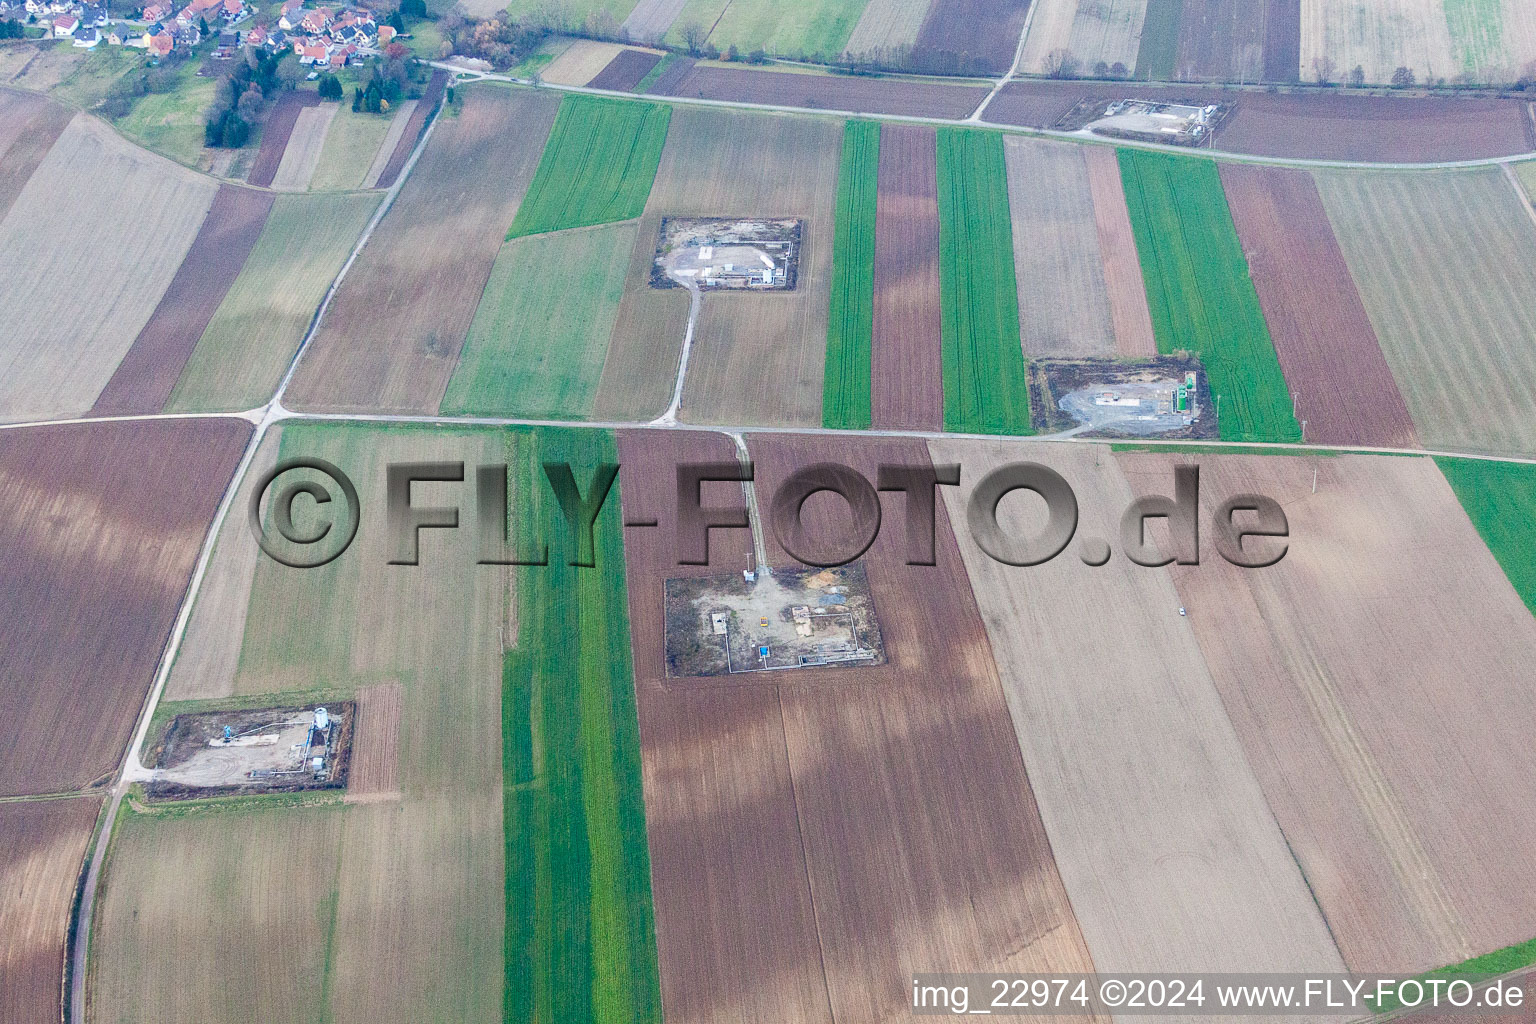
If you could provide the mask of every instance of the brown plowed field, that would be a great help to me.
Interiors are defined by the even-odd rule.
[[[704,295],[700,308],[682,403],[682,415],[693,422],[804,425],[820,425],[837,177],[839,172],[842,129],[834,120],[682,107],[673,112],[661,161],[638,229],[616,321],[594,404],[593,419],[649,419],[665,411],[671,399],[687,324],[689,297],[682,288],[653,289],[650,280],[660,220],[663,216],[792,217],[804,220],[797,286],[791,291]]]
[[[1254,81],[1294,82],[1299,78],[1300,52],[1300,0],[1183,0],[1176,77],[1181,80]]]
[[[1207,663],[1264,791],[1351,971],[1418,972],[1529,939],[1536,931],[1536,904],[1509,898],[1511,881],[1536,874],[1536,819],[1509,810],[1536,804],[1536,705],[1530,701],[1530,652],[1536,645],[1536,622],[1508,582],[1431,459],[1342,455],[1337,457],[1220,456],[1201,460],[1205,505],[1239,493],[1265,494],[1284,506],[1291,532],[1289,551],[1279,565],[1255,570],[1231,567],[1207,546],[1201,566],[1177,568],[1173,577]],[[1126,454],[1119,457],[1135,492],[1169,494],[1175,455]]]
[[[156,308],[92,407],[90,415],[145,414],[161,412],[187,361],[261,233],[275,198],[272,194],[232,185],[221,185],[197,235]]]
[[[874,264],[874,309],[872,351],[872,415],[875,428],[942,429],[943,389],[935,128],[891,124],[881,128]]]
[[[421,98],[417,100],[391,155],[384,169],[376,180],[375,187],[386,189],[391,188],[402,171],[417,143],[429,117],[435,112],[445,93],[447,84],[447,73],[440,70],[434,72]],[[548,126],[537,134],[541,146]]]
[[[590,88],[629,92],[633,90],[645,76],[661,59],[661,55],[647,51],[625,48],[594,77],[586,84]]]
[[[461,114],[443,120],[396,201],[347,274],[288,391],[289,404],[295,408],[428,414],[436,412],[496,256],[540,157],[559,100],[555,94],[485,87],[464,90]]]
[[[1223,163],[1221,175],[1228,202],[1283,371],[1296,399],[1299,418],[1307,421],[1306,439],[1315,443],[1417,447],[1416,430],[1359,295],[1311,174],[1298,170]]]
[[[328,132],[341,104],[336,101],[301,110],[290,133],[289,140],[271,184],[276,190],[307,191],[320,159]]]
[[[402,706],[402,688],[400,683],[383,683],[359,689],[357,697],[357,724],[355,728],[348,782],[348,798],[393,795],[399,797],[399,736]]]
[[[1091,187],[1084,160],[1089,147],[1020,137],[1005,138],[1007,175],[1021,335],[1024,352],[1033,357],[1111,357],[1116,348]]]
[[[0,219],[4,218],[24,186],[77,111],[48,101],[37,95],[0,90]]]
[[[7,564],[0,576],[0,621],[7,624],[0,654],[0,796],[59,792],[86,786],[114,770],[146,694],[213,513],[252,429],[246,421],[138,421],[14,429],[0,432],[0,548]]]
[[[915,971],[1077,972],[1093,968],[1056,867],[1008,715],[999,675],[945,510],[937,509],[937,567],[908,566],[897,497],[889,521],[865,559],[889,663],[872,669],[796,670],[778,682],[801,831],[832,1003],[837,1020],[891,1020],[910,1012],[910,975]],[[841,461],[873,480],[881,462],[926,463],[928,451],[920,441],[757,435],[748,439],[757,464],[759,505],[766,510],[776,487],[794,470],[816,462]],[[816,537],[837,523],[845,506],[825,495],[805,504],[806,527]],[[769,560],[780,566],[793,564],[769,532]]]
[[[912,81],[693,66],[670,83],[676,63],[657,81],[654,94],[860,113],[887,114],[955,119],[969,116],[987,95],[986,87]]]
[[[319,93],[304,91],[289,91],[280,96],[273,106],[263,126],[259,148],[247,178],[250,184],[262,187],[270,187],[284,155],[289,138],[303,108],[320,105]]]
[[[712,568],[676,568],[669,529],[628,531],[626,542],[664,999],[670,1017],[685,1021],[888,1020],[908,1011],[910,971],[978,969],[1075,971],[1091,969],[1034,806],[985,636],[944,511],[939,507],[939,568],[905,567],[903,530],[887,529],[866,562],[890,662],[878,668],[780,673],[774,683],[668,688],[662,652],[662,581],[669,576],[735,571],[751,565],[746,531],[715,532]],[[724,436],[633,431],[620,436],[626,515],[670,516],[676,460],[732,460],[734,448]],[[773,435],[752,438],[762,503],[791,466],[838,459],[873,477],[876,461],[926,461],[922,443],[887,443]],[[717,505],[737,501],[735,485],[712,485],[704,500]],[[815,499],[806,506],[808,522],[824,507]]]
[[[625,553],[642,751],[642,766],[663,1001],[670,1024],[713,1024],[721,1019],[766,1024],[784,1021],[831,1024],[830,1005],[820,955],[778,695],[772,686],[671,689],[666,685],[663,580],[751,568],[751,536],[745,531],[711,531],[711,566],[678,566],[671,523],[675,500],[675,466],[682,461],[729,461],[737,458],[733,442],[722,434],[651,430],[619,432],[621,491],[626,518],[654,516],[667,525],[657,529],[626,529]],[[705,484],[705,504],[739,504],[741,489],[734,484]]]
[[[1302,0],[1267,0],[1263,46],[1264,80],[1271,82],[1293,82],[1299,80],[1301,57],[1301,15]]]
[[[103,802],[99,797],[0,803],[0,1019],[10,1024],[58,1024],[61,1018],[62,986],[70,912],[87,845]]]
[[[913,52],[913,60],[921,65],[939,60],[949,54],[969,59],[971,65],[957,68],[963,73],[1003,74],[1011,67],[1031,0],[934,0],[922,23]]]
[[[660,96],[681,95],[689,95],[689,93],[679,92],[678,85],[692,72],[697,61],[693,58],[679,56],[674,59],[652,85],[647,94]]]
[[[1083,155],[1094,208],[1095,222],[1107,297],[1118,355],[1130,358],[1152,357],[1158,355],[1137,248],[1129,217],[1118,160],[1114,150],[1104,147],[1085,147]]]
[[[1144,568],[1116,555],[1106,567],[1087,567],[1071,549],[1047,564],[1019,570],[990,559],[962,530],[961,548],[999,666],[1026,765],[1077,917],[1099,971],[1172,970],[1229,971],[1344,971],[1343,962],[1265,801],[1186,619],[1177,616],[1178,599],[1168,569]],[[1080,536],[1115,538],[1120,514],[1134,496],[1108,447],[952,441],[929,442],[936,462],[959,463],[970,486],[1003,463],[1040,461],[1066,476],[1080,501]],[[1010,535],[1035,532],[1026,505],[1003,504],[1000,517]],[[951,517],[962,517],[971,487],[943,489]]]
[[[1080,99],[1143,96],[1161,100],[1205,103],[1238,102],[1238,109],[1216,135],[1215,149],[1253,155],[1373,162],[1438,162],[1510,156],[1536,150],[1524,104],[1518,100],[1397,97],[1332,94],[1285,94],[1201,86],[1119,84],[1033,80],[1012,82],[987,106],[986,119],[994,123],[1050,128]]]

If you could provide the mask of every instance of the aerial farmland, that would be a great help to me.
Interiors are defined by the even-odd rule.
[[[1536,15],[1507,0],[467,0],[192,0],[184,9],[0,3],[0,630],[0,1020],[22,1024],[467,1021],[479,1024],[873,1024],[969,1014],[1098,1022],[1229,1016],[1260,976],[1305,1020],[1525,1020],[1536,1001],[1536,696]],[[1139,1008],[1115,997],[1119,984],[1200,999]]]

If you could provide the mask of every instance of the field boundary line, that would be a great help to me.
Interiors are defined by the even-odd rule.
[[[1262,452],[1282,450],[1293,456],[1350,454],[1384,456],[1450,458],[1536,466],[1536,455],[1495,454],[1426,448],[1400,448],[1361,445],[1198,439],[1133,440],[1074,436],[990,434],[894,428],[853,430],[815,426],[789,426],[697,423],[683,421],[563,420],[516,417],[415,415],[375,413],[295,411],[274,403],[263,421],[261,409],[235,413],[178,413],[0,424],[0,429],[41,428],[64,424],[94,424],[129,420],[238,418],[253,422],[279,422],[291,419],[303,421],[412,424],[446,429],[488,427],[547,427],[601,430],[640,430],[653,429],[746,434],[796,434],[850,437],[868,436],[933,440],[1020,441],[1034,443],[1106,445],[1127,444],[1157,448],[1230,449],[1233,455],[1256,449]]]
[[[143,744],[185,634],[195,602],[211,561],[216,540],[269,427],[288,417],[280,402],[340,283],[405,184],[438,121],[435,113],[418,139],[415,149],[325,294],[271,401],[257,411],[229,414],[168,414],[106,418],[83,422],[142,419],[255,418],[254,429],[208,529],[170,633],[132,741],[120,765],[118,780],[112,789],[103,827],[92,854],[76,910],[73,945],[67,956],[73,970],[64,1019],[75,1024],[84,1024],[89,942],[95,900],[117,811],[130,785],[148,775],[140,759]]]
[[[1030,3],[1016,46],[1013,61],[1006,73],[998,79],[990,92],[966,120],[970,122],[981,122],[983,114],[992,101],[1016,76],[1023,59],[1027,41],[1035,15],[1042,4]]]
[[[0,424],[0,431],[16,429],[99,423],[117,423],[154,420],[233,419],[243,419],[255,425],[261,420],[262,410],[258,409],[230,412],[204,412],[129,414],[98,416],[83,416],[60,419],[21,421]]]
[[[1083,134],[979,120],[869,112],[837,108],[812,108],[781,104],[768,104],[697,97],[636,94],[579,86],[569,86],[518,78],[508,75],[474,71],[434,60],[428,66],[455,74],[455,85],[465,85],[480,81],[633,101],[731,109],[839,119],[853,118],[895,123],[981,128],[1007,133],[1090,144],[1285,167],[1396,171],[1420,171],[1465,169],[1536,160],[1536,151],[1468,160],[1407,163],[1331,160],[1313,158],[1264,156],[1223,150],[1176,146],[1133,140],[1101,138]]]
[[[1501,165],[1504,174],[1514,189],[1522,205],[1534,224],[1536,224],[1536,206],[1533,206],[1532,201],[1523,184],[1510,163],[1507,162]]]
[[[154,682],[141,710],[134,737],[122,761],[80,893],[68,959],[72,968],[69,998],[65,1011],[65,1021],[81,1024],[86,1020],[85,1002],[90,934],[96,896],[118,809],[130,786],[147,775],[139,755],[190,620],[192,609],[211,560],[218,535],[270,423],[270,417],[256,425],[209,525],[156,671]]]
[[[281,401],[304,355],[317,333],[328,308],[345,277],[378,226],[390,210],[424,150],[441,115],[441,103],[421,133],[411,155],[380,203],[346,261],[333,279],[312,319],[308,330],[295,351],[287,369],[267,406],[282,410]]]

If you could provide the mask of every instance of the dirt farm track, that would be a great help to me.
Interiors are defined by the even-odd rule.
[[[1536,224],[1536,85],[1319,86],[1310,58],[1345,15],[1449,19],[1435,54],[1487,69],[1536,45],[1536,0],[517,0],[466,22],[435,0],[430,20],[399,12],[407,82],[384,116],[317,99],[326,65],[279,75],[246,148],[203,147],[206,104],[230,96],[224,57],[200,66],[61,39],[0,41],[0,607],[0,1024],[418,1024],[895,1024],[913,1017],[915,974],[1523,975],[1536,984]],[[1045,484],[988,488],[1023,463],[1066,481],[1072,502]],[[1082,102],[1135,97],[1231,110],[1099,109]],[[692,498],[708,517],[706,558],[687,562]],[[1139,1024],[1130,1014],[1078,1010],[1072,1024]],[[1350,49],[1395,62],[1385,28]],[[1018,553],[1071,518],[1056,554]],[[1121,138],[1058,128],[1098,118]]]

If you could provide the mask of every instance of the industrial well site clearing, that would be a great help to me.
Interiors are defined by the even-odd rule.
[[[999,0],[609,0],[335,3],[253,0],[130,8],[0,4],[0,507],[0,1021],[11,1024],[546,1022],[550,1024],[885,1024],[913,1016],[919,976],[1229,975],[1465,978],[1469,995],[1519,991],[1527,1002],[1377,1016],[1393,1005],[1315,1006],[1307,1019],[1527,1020],[1536,992],[1536,696],[1536,18],[1519,5],[1438,0]],[[1068,540],[1045,562],[998,552],[1063,525],[1044,492],[994,486],[1021,463],[1045,467],[1071,493]],[[1140,1019],[1104,1002],[1064,1007],[1070,1020]],[[1243,552],[1281,552],[1258,569],[1221,556],[1232,532]],[[705,557],[682,524],[695,505],[709,521]]]

